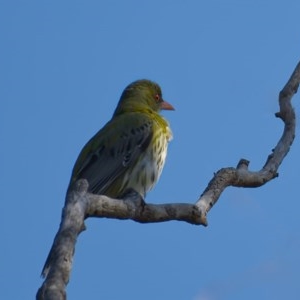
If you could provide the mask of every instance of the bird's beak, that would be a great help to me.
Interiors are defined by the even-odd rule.
[[[175,108],[169,103],[165,101],[161,102],[160,106],[161,110],[175,110]]]

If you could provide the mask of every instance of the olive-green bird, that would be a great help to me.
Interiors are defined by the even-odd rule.
[[[163,100],[161,89],[158,84],[148,80],[138,80],[127,86],[123,92],[111,120],[84,146],[75,164],[71,178],[70,187],[77,180],[82,178],[87,180],[89,184],[89,192],[96,194],[100,194],[115,198],[121,197],[127,190],[132,189],[136,191],[144,198],[146,194],[154,185],[160,177],[166,158],[168,142],[172,139],[172,133],[167,121],[159,114],[160,110],[174,110],[173,106],[167,102]]]

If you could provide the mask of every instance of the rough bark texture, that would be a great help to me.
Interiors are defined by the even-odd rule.
[[[121,219],[130,219],[141,223],[160,222],[174,220],[183,221],[197,225],[207,225],[206,216],[208,212],[218,200],[224,189],[229,186],[242,187],[258,187],[278,176],[277,170],[288,152],[295,136],[295,114],[291,104],[291,99],[297,91],[300,81],[300,64],[299,62],[290,79],[279,94],[279,112],[274,115],[284,121],[284,131],[279,141],[268,157],[261,170],[254,172],[248,170],[249,161],[245,159],[240,160],[236,167],[221,168],[214,176],[203,193],[195,204],[163,204],[157,205],[145,203],[133,190],[127,193],[123,200],[110,198],[87,193],[89,183],[85,180],[79,180],[72,191],[67,194],[60,226],[45,264],[42,274],[45,279],[37,294],[37,300],[54,300],[66,299],[65,288],[69,280],[76,240],[79,234],[85,229],[84,220],[89,217],[101,217]]]

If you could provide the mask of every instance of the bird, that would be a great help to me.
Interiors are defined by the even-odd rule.
[[[174,110],[173,106],[163,99],[160,86],[156,83],[147,79],[141,79],[133,82],[126,87],[122,93],[116,108],[111,118],[86,144],[81,151],[75,163],[70,180],[69,190],[78,179],[86,179],[89,185],[88,192],[99,195],[105,195],[112,198],[122,198],[127,191],[133,191],[137,193],[144,199],[148,191],[152,189],[158,180],[162,172],[166,160],[168,144],[171,140],[173,136],[170,126],[167,120],[160,114],[161,110]]]

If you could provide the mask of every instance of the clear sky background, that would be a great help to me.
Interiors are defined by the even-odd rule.
[[[172,0],[129,1],[0,1],[1,45],[0,49],[1,195],[0,299],[33,299],[42,281],[40,273],[58,227],[71,170],[79,152],[88,139],[110,119],[122,91],[133,80],[147,78],[156,81],[161,85],[165,99],[175,107],[176,111],[163,113],[172,126],[174,136],[161,180],[146,200],[154,203],[195,202],[215,172],[222,167],[235,166],[241,157],[251,160],[250,170],[259,170],[281,135],[284,124],[273,116],[278,109],[278,93],[288,79],[300,58],[299,0],[281,1],[184,1]],[[68,299],[199,300],[300,299],[300,232],[299,165],[300,142],[297,136],[290,152],[279,169],[280,177],[260,188],[252,189],[227,188],[208,216],[209,226],[205,228],[174,221],[160,224],[146,224],[108,219],[89,219],[86,223],[88,229],[79,236],[68,290]],[[299,117],[300,97],[296,95],[293,102]]]

